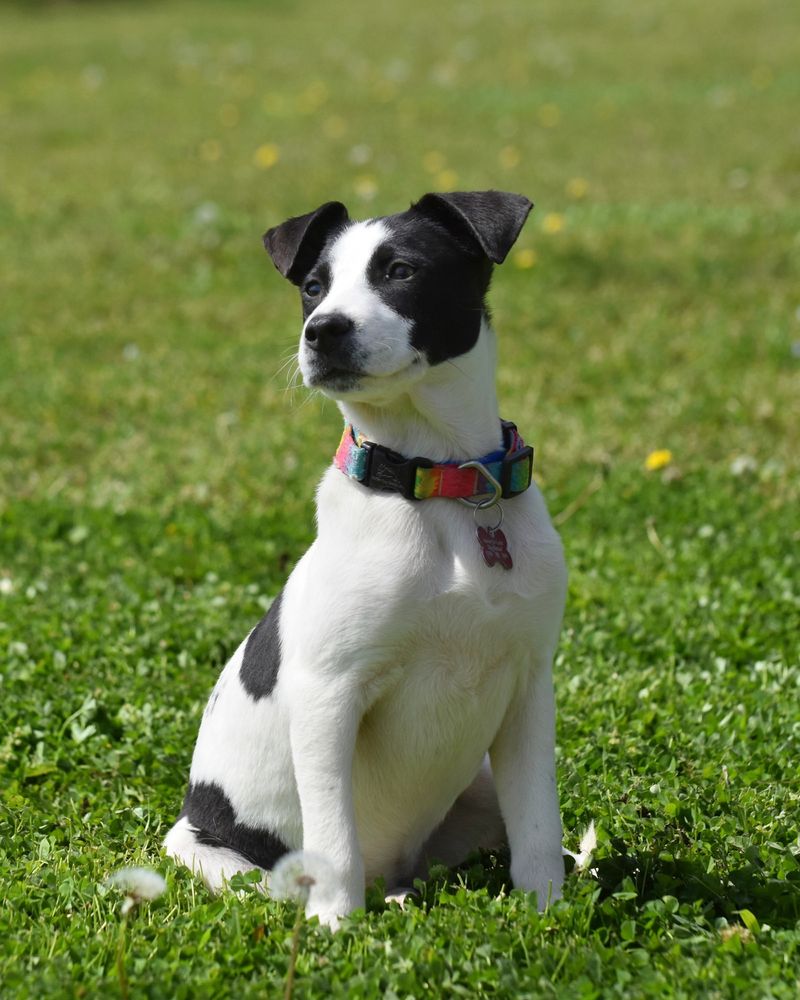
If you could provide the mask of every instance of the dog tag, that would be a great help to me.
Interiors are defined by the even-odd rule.
[[[499,563],[505,570],[512,569],[513,563],[509,550],[506,536],[499,526],[494,528],[478,526],[476,533],[485,562],[490,567]]]

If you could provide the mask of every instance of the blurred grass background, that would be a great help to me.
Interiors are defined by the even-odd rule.
[[[538,204],[516,254],[496,279],[493,300],[501,342],[501,392],[504,405],[539,447],[542,474],[560,484],[588,462],[641,459],[654,447],[669,447],[682,465],[727,462],[742,450],[763,461],[797,462],[789,431],[798,420],[797,363],[790,346],[800,338],[798,252],[800,169],[796,11],[789,2],[602,4],[450,3],[409,8],[353,3],[340,15],[318,3],[57,4],[3,11],[2,263],[3,479],[16,494],[61,493],[89,503],[148,504],[168,494],[224,491],[239,502],[275,503],[283,485],[260,471],[267,450],[295,434],[320,462],[328,455],[337,419],[329,405],[321,430],[319,403],[286,411],[285,375],[276,373],[298,337],[298,307],[292,290],[279,281],[258,241],[265,227],[331,198],[344,199],[356,218],[396,211],[429,189],[498,187],[525,192]]]
[[[315,932],[301,971],[301,995],[420,995],[646,995],[795,996],[798,979],[798,540],[800,287],[800,16],[790,0],[547,2],[405,4],[167,1],[160,3],[21,3],[0,8],[0,734],[1,924],[7,946],[0,967],[9,995],[106,995],[113,987],[114,909],[101,884],[111,868],[135,859],[162,866],[157,845],[178,809],[200,711],[220,664],[269,601],[313,535],[313,488],[340,435],[335,406],[286,387],[301,320],[295,291],[274,272],[259,240],[265,228],[335,197],[360,218],[399,210],[428,190],[498,188],[525,192],[537,206],[509,262],[496,272],[491,299],[499,337],[501,410],[537,448],[537,474],[562,530],[571,569],[570,601],[558,664],[560,779],[568,844],[592,817],[600,823],[602,910],[585,883],[572,882],[570,908],[538,919],[518,897],[497,901],[476,891],[508,877],[501,857],[471,876],[475,894],[444,893],[424,920],[375,909],[334,940]],[[170,899],[141,920],[134,970],[144,996],[241,996],[281,986],[292,916],[271,903],[264,949],[252,952],[264,906],[252,897],[213,902],[172,872]],[[647,455],[666,449],[663,469],[646,471]]]

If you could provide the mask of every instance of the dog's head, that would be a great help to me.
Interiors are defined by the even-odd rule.
[[[468,352],[478,340],[493,263],[502,263],[517,237],[533,204],[524,196],[495,191],[428,194],[404,213],[353,223],[343,203],[328,202],[310,214],[290,219],[265,233],[264,244],[279,272],[300,288],[304,321],[298,359],[305,383],[336,399],[357,398],[379,403],[388,400],[422,378],[431,367]]]

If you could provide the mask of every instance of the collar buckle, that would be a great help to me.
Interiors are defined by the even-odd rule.
[[[365,440],[361,446],[366,452],[365,472],[361,483],[371,488],[400,494],[406,499],[417,499],[415,495],[416,477],[418,468],[434,468],[434,463],[427,459],[418,457],[407,459],[395,451]]]
[[[458,497],[459,502],[467,506],[472,508],[476,511],[490,508],[497,504],[500,499],[504,494],[502,485],[480,461],[469,461],[458,466],[459,470],[468,469],[475,469],[481,474],[493,490],[493,494],[484,499],[474,500],[463,497]]]

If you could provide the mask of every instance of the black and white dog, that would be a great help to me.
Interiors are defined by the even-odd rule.
[[[304,321],[298,356],[305,383],[337,401],[348,425],[334,463],[318,490],[318,534],[264,618],[238,648],[219,678],[203,715],[182,814],[166,838],[166,850],[218,889],[237,871],[271,868],[280,855],[299,848],[328,858],[336,885],[311,889],[306,912],[335,928],[339,917],[364,904],[365,883],[381,875],[391,887],[424,873],[429,858],[456,865],[474,848],[509,842],[513,885],[536,892],[540,906],[559,896],[564,874],[554,756],[554,701],[551,668],[565,601],[566,574],[562,548],[536,485],[530,483],[531,451],[499,416],[494,380],[495,342],[485,301],[493,264],[503,262],[533,206],[524,196],[491,191],[427,195],[403,213],[354,223],[337,201],[267,231],[264,242],[278,270],[301,290]]]

